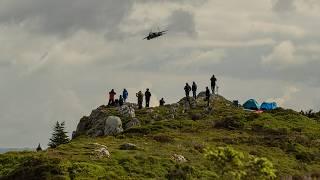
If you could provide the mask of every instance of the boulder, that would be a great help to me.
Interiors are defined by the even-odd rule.
[[[121,145],[120,144],[120,149],[123,150],[136,150],[137,148],[138,147],[134,144],[130,143],[126,143]]]
[[[96,154],[96,156],[99,158],[103,158],[105,157],[109,158],[110,157],[110,153],[107,149],[103,147],[104,148],[102,148],[95,150]]]
[[[134,118],[135,116],[135,112],[134,108],[128,105],[124,105],[120,107],[119,106],[118,110],[121,115],[125,117],[129,117]]]
[[[101,159],[102,158],[106,158],[104,157],[109,158],[110,156],[110,152],[108,150],[107,146],[97,143],[92,143],[94,144],[88,144],[91,145],[96,146],[93,148],[98,148],[94,150],[93,154],[97,157]]]
[[[137,118],[133,118],[132,120],[127,123],[126,122],[125,129],[128,129],[133,127],[136,127],[141,125],[141,123]]]
[[[104,135],[116,135],[122,132],[123,132],[122,123],[121,119],[118,117],[114,116],[110,116],[106,119],[104,129]]]
[[[81,118],[80,121],[77,126],[76,133],[75,131],[74,136],[76,136],[82,132],[86,131],[88,127],[90,122],[89,117],[85,116]]]
[[[176,154],[173,154],[171,157],[171,159],[178,163],[182,163],[187,162],[186,158],[184,156]]]

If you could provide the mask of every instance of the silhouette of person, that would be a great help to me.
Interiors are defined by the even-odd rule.
[[[108,105],[114,105],[115,101],[114,98],[116,94],[113,88],[109,93],[109,100]]]
[[[144,96],[142,92],[140,90],[137,94],[136,92],[136,96],[138,99],[138,103],[139,109],[142,109],[143,97]]]
[[[146,106],[148,109],[150,102],[151,94],[148,88],[147,87],[145,94]]]
[[[197,97],[196,93],[197,89],[197,86],[195,82],[193,82],[192,86],[193,98],[196,99]]]
[[[209,106],[210,102],[210,94],[211,96],[210,91],[208,87],[206,87],[206,93],[205,91],[206,96],[207,106]]]
[[[164,98],[160,98],[162,99],[159,101],[160,106],[164,106],[165,103]]]
[[[189,84],[187,82],[184,88],[187,99],[189,98],[189,94],[191,90],[191,88]]]
[[[124,103],[124,97],[123,99],[122,95],[120,95],[119,100],[119,104],[121,107]]]
[[[214,75],[213,75],[210,80],[211,82],[211,89],[213,94],[215,94],[215,88],[217,79],[216,79]]]
[[[124,88],[122,96],[124,101],[125,103],[128,97],[128,91],[125,89]]]

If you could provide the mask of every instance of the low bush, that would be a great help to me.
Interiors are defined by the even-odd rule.
[[[163,143],[170,143],[174,141],[175,140],[171,137],[166,135],[155,135],[157,136],[153,136],[153,139],[158,142]]]
[[[243,119],[240,118],[235,116],[236,117],[231,117],[229,116],[225,118],[214,123],[214,127],[217,128],[222,128],[230,130],[235,130],[242,129],[244,128],[244,124]]]
[[[191,178],[189,177],[193,174],[194,170],[193,168],[187,165],[183,165],[177,164],[178,165],[174,165],[176,166],[167,172],[169,173],[165,176],[168,180],[186,180]]]

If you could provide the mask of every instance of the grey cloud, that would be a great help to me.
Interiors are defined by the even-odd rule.
[[[179,9],[181,10],[177,10],[173,11],[171,15],[168,19],[169,24],[168,27],[170,34],[179,34],[184,33],[191,36],[195,36],[197,35],[196,26],[193,14],[191,12],[183,10]]]
[[[282,13],[293,11],[297,8],[295,7],[294,3],[294,0],[276,0],[273,5],[273,9],[275,12]]]
[[[36,32],[47,33],[64,36],[78,30],[99,31],[117,26],[125,16],[129,13],[134,1],[126,0],[108,0],[104,1],[98,0],[56,0],[52,1],[48,0],[26,0],[22,1],[16,0],[7,0],[0,3],[0,24],[20,23],[25,24],[30,31]]]

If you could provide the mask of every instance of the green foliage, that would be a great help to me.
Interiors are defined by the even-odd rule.
[[[272,163],[267,159],[265,158],[254,157],[250,157],[250,159],[248,164],[246,167],[247,177],[251,177],[253,179],[258,179],[262,180],[267,179],[272,179],[276,178],[276,175],[275,170]]]
[[[51,136],[50,141],[48,145],[48,146],[52,148],[55,148],[62,144],[67,144],[69,141],[69,139],[67,135],[67,132],[65,132],[65,122],[59,123],[57,120],[55,127],[54,126],[52,137]]]
[[[230,147],[219,147],[215,149],[205,149],[205,156],[208,160],[212,161],[212,165],[215,169],[219,177],[223,179],[243,179],[247,178],[258,179],[272,179],[276,177],[275,172],[273,165],[270,161],[265,158],[260,158],[251,156],[246,158],[242,152],[239,152]]]
[[[205,152],[205,156],[208,160],[212,161],[212,165],[214,166],[216,171],[221,178],[229,178],[240,179],[246,174],[244,170],[243,171],[244,165],[244,157],[243,153],[235,151],[235,150],[229,147],[223,148],[224,147],[219,147],[213,150],[211,149],[206,149]]]
[[[195,169],[187,165],[176,164],[175,167],[168,171],[168,173],[165,177],[169,180],[185,180],[190,179],[190,176],[194,173]]]
[[[6,179],[21,179],[23,176],[23,179],[35,179],[33,180],[42,179],[46,179],[49,177],[57,179],[57,178],[65,175],[65,172],[63,168],[59,165],[61,161],[58,159],[48,159],[43,157],[39,158],[34,157],[30,156],[31,157],[26,158],[20,165],[16,167],[14,171],[12,171],[3,178]]]
[[[224,128],[230,130],[243,129],[244,127],[244,121],[246,121],[242,118],[237,116],[228,116],[223,119],[219,121],[217,121],[214,125],[215,128]]]

